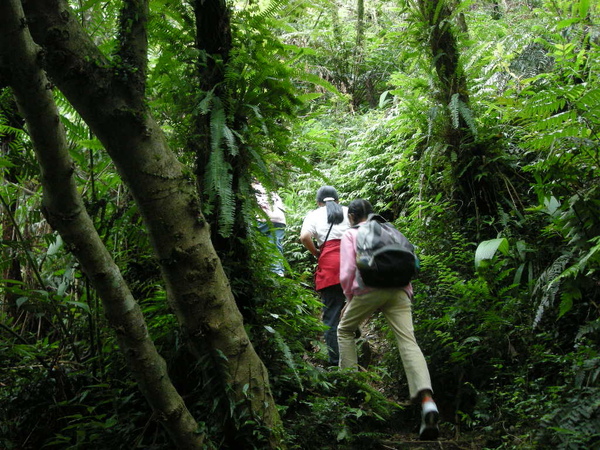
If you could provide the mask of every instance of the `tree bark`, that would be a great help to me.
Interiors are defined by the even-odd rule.
[[[100,52],[80,26],[64,0],[29,0],[27,4],[26,14],[35,41],[44,48],[46,68],[51,77],[103,144],[132,193],[143,217],[160,264],[170,303],[197,354],[201,356],[209,349],[215,365],[223,368],[223,380],[230,386],[236,404],[245,405],[253,418],[270,429],[279,429],[280,420],[271,392],[266,368],[257,355],[245,331],[241,315],[237,308],[228,282],[210,239],[210,231],[202,215],[192,172],[182,165],[168,147],[162,131],[147,109],[142,89],[134,84]]]
[[[68,154],[66,138],[47,78],[38,65],[39,49],[32,41],[25,23],[20,1],[8,0],[0,3],[0,48],[3,66],[10,72],[10,82],[21,111],[26,120],[40,166],[42,183],[44,189],[43,208],[49,223],[58,231],[77,257],[85,272],[102,299],[108,320],[115,331],[122,351],[140,389],[179,449],[202,449],[203,436],[197,433],[198,426],[170,381],[165,362],[158,353],[150,338],[139,306],[133,298],[117,267],[99,237],[78,193],[73,176],[73,162]]]
[[[229,63],[232,44],[231,13],[226,1],[218,0],[207,2],[197,0],[193,3],[196,28],[196,47],[199,51],[198,68],[199,92],[210,93],[218,99],[227,121],[227,127],[243,135],[247,119],[232,111],[231,105],[236,103],[231,97],[231,91],[225,78],[225,72]],[[239,142],[237,154],[231,154],[222,141],[223,159],[229,168],[227,174],[230,178],[233,207],[233,228],[231,233],[222,233],[219,227],[221,220],[221,206],[215,198],[211,214],[205,216],[211,227],[211,241],[223,264],[237,280],[251,281],[255,273],[247,262],[251,260],[251,250],[247,243],[248,239],[247,219],[244,214],[249,200],[246,192],[250,182],[248,151],[243,142]],[[211,115],[197,112],[194,118],[194,130],[189,146],[194,152],[197,162],[196,168],[198,179],[202,179],[212,154],[216,151],[212,146],[214,131],[211,127]],[[253,283],[244,283],[244,287],[236,289],[236,302],[246,321],[253,322]],[[210,201],[206,194],[207,185],[200,185],[200,196],[205,201]]]
[[[496,206],[494,190],[485,180],[478,177],[482,163],[485,158],[486,150],[483,144],[479,143],[473,130],[474,125],[469,126],[463,114],[452,112],[458,116],[458,121],[450,120],[450,113],[444,117],[438,139],[447,149],[448,157],[456,163],[451,166],[456,188],[454,194],[457,204],[465,205],[460,209],[464,217],[477,216],[493,213]],[[421,15],[427,27],[430,54],[437,77],[437,100],[443,105],[451,110],[459,103],[470,110],[470,101],[467,80],[461,64],[457,37],[451,22],[453,0],[420,0],[418,4]]]
[[[364,0],[357,0],[356,36],[353,54],[352,73],[352,90],[351,88],[353,109],[356,110],[360,107],[360,103],[364,100],[364,97],[373,98],[369,93],[368,78],[365,76],[363,63],[364,61],[364,32],[365,28],[364,5]],[[361,78],[365,78],[364,79],[361,84]]]

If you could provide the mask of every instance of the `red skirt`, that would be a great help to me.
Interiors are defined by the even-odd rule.
[[[341,240],[337,239],[335,240],[327,240],[321,250],[315,275],[315,289],[318,291],[330,286],[335,285],[340,283],[340,246]]]

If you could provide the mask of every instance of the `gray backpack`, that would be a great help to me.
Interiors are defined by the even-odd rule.
[[[374,287],[403,287],[409,284],[418,271],[418,260],[414,253],[414,247],[403,234],[381,216],[376,214],[370,214],[366,222],[358,226],[358,232],[356,238],[356,265],[365,286]]]

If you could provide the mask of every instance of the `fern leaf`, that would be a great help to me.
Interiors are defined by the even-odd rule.
[[[235,204],[232,183],[231,166],[225,161],[223,151],[220,146],[212,151],[205,172],[205,193],[208,199],[207,205],[218,205],[217,213],[219,226],[219,233],[226,238],[230,236],[234,221]]]
[[[196,106],[193,112],[196,114],[200,113],[201,114],[208,114],[211,108],[212,102],[214,97],[214,93],[211,89],[211,91],[207,92],[201,100]]]
[[[600,320],[597,319],[596,321],[592,322],[590,322],[580,327],[577,335],[575,341],[579,341],[584,337],[593,333],[600,331]]]
[[[452,95],[450,102],[448,106],[450,111],[451,116],[452,124],[455,128],[459,128],[460,123],[459,120],[460,115],[459,110],[459,105],[460,101],[458,92]]]
[[[279,349],[282,353],[284,357],[284,362],[292,372],[294,379],[302,392],[304,389],[301,378],[295,363],[292,352],[287,344],[278,331],[273,330],[275,337],[275,341]]]
[[[560,287],[560,282],[559,277],[566,267],[572,256],[569,254],[565,254],[556,259],[553,264],[540,275],[534,289],[534,293],[539,292],[541,293],[541,298],[533,324],[534,329],[539,324],[546,310],[554,305],[555,299]]]
[[[270,0],[268,7],[261,11],[257,16],[263,19],[270,18],[275,16],[284,6],[288,4],[288,1],[284,0]]]
[[[210,113],[211,144],[213,152],[220,148],[221,146],[222,139],[224,135],[224,129],[226,126],[226,117],[225,112],[220,101],[216,97],[214,106]]]
[[[586,92],[582,97],[577,100],[577,105],[582,109],[586,110],[591,109],[597,111],[600,104],[600,89],[593,89],[593,90]]]
[[[472,134],[476,137],[477,135],[477,130],[471,109],[462,101],[459,100],[458,108],[460,115],[469,128]]]
[[[222,130],[223,136],[225,140],[226,145],[231,155],[235,156],[239,154],[238,146],[237,145],[235,136],[231,129],[226,125],[224,125]]]
[[[27,134],[23,129],[15,128],[12,127],[7,125],[3,125],[1,122],[1,117],[0,120],[0,136],[3,135],[12,135],[16,137],[23,137],[27,136]]]

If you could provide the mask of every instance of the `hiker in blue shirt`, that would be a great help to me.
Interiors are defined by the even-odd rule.
[[[265,221],[263,217],[258,217],[258,228],[261,233],[268,237],[278,250],[278,254],[274,256],[275,261],[272,266],[272,271],[280,276],[284,276],[285,272],[283,254],[284,254],[283,245],[283,240],[285,236],[286,224],[285,207],[280,197],[277,193],[268,193],[261,183],[255,180],[252,184],[255,194],[257,202],[269,220]]]

